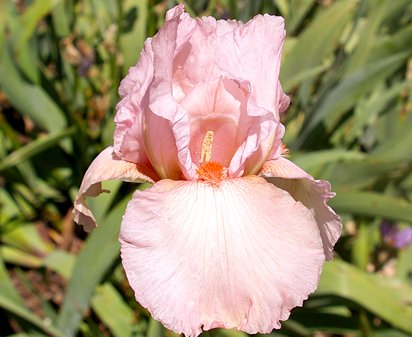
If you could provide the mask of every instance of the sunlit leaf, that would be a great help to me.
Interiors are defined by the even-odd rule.
[[[344,297],[353,301],[363,306],[368,310],[394,325],[411,333],[412,331],[412,305],[412,288],[409,284],[396,280],[386,279],[382,276],[368,274],[340,260],[335,260],[326,264],[323,270],[319,287],[315,294],[332,294]]]
[[[132,336],[133,322],[134,317],[133,312],[123,300],[121,296],[113,286],[109,282],[97,287],[95,293],[91,301],[92,308],[112,332],[115,337],[125,337]]]

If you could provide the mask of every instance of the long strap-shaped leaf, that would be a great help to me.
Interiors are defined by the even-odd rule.
[[[48,324],[29,310],[28,310],[23,301],[13,286],[8,276],[1,254],[0,255],[0,307],[13,314],[23,319],[37,327],[41,330],[50,335],[54,337],[62,337],[64,336],[54,325]]]
[[[368,274],[356,268],[341,260],[337,260],[325,264],[321,277],[321,281],[316,294],[334,294],[351,300],[361,305],[368,310],[376,314],[395,326],[412,333],[412,307],[410,304],[412,301],[412,287],[408,284],[399,280],[383,278],[383,276]]]
[[[118,241],[119,227],[126,205],[130,197],[127,197],[118,204],[99,225],[99,226],[88,238],[81,252],[78,256],[73,272],[72,277],[69,282],[64,301],[57,320],[57,325],[63,332],[65,336],[70,337],[75,336],[84,311],[89,305],[90,299],[96,286],[100,283],[104,275],[119,255],[119,243]]]

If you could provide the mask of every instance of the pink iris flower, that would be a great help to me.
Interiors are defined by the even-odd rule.
[[[326,203],[333,195],[328,182],[317,180],[285,158],[285,148],[281,141],[284,131],[279,115],[289,106],[289,98],[283,93],[279,80],[280,56],[285,35],[284,22],[281,17],[258,15],[246,24],[235,21],[216,20],[212,17],[190,18],[181,4],[167,12],[165,24],[153,38],[147,40],[137,65],[131,68],[120,86],[113,146],[100,153],[87,170],[75,203],[75,220],[89,231],[96,226],[95,220],[86,203],[86,196],[96,196],[102,192],[101,181],[113,179],[154,183],[148,190],[135,192],[123,217],[120,234],[122,263],[137,300],[168,328],[188,336],[198,336],[202,331],[218,327],[232,328],[251,333],[268,333],[289,317],[291,309],[301,304],[316,288],[324,261],[332,258],[334,245],[341,233],[341,220]]]

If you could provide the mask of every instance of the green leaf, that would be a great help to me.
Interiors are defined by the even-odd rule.
[[[300,313],[298,310],[292,314],[291,319],[298,322],[312,332],[319,331],[326,332],[330,334],[349,335],[357,330],[357,323],[355,319],[351,317],[346,317],[341,315],[319,311],[311,309],[303,310]]]
[[[285,83],[285,86],[291,87],[288,81],[295,78],[300,74],[304,73],[311,69],[315,69],[323,64],[327,58],[331,56],[336,48],[338,47],[338,43],[344,28],[350,20],[357,1],[351,0],[342,0],[335,3],[325,10],[319,10],[319,14],[312,20],[310,24],[297,39],[293,49],[289,53],[284,55],[281,70],[281,83]],[[308,91],[311,81],[306,81],[304,90]],[[333,16],[333,20],[329,19]],[[304,94],[307,96],[308,92]]]
[[[55,28],[56,33],[58,37],[64,37],[70,34],[70,28],[67,7],[71,5],[66,2],[67,1],[59,1],[54,7],[51,14],[52,14],[53,27]]]
[[[15,151],[9,155],[5,158],[1,160],[0,165],[0,172],[4,170],[8,169],[29,159],[39,153],[44,151],[57,144],[63,139],[72,135],[76,132],[76,128],[73,125],[72,127],[51,133],[46,136],[41,137],[29,143],[23,147]]]
[[[18,205],[8,192],[4,189],[0,189],[0,228],[5,225],[14,218],[18,218],[21,214]]]
[[[45,266],[58,273],[66,279],[70,279],[72,275],[73,269],[76,261],[76,257],[72,254],[65,251],[59,250],[56,249],[45,257],[43,260],[44,267]]]
[[[88,198],[87,202],[90,208],[93,209],[93,214],[98,221],[99,224],[101,218],[102,220],[109,210],[115,197],[116,197],[118,191],[122,184],[122,182],[118,180],[113,180],[107,181],[102,182],[102,188],[110,193],[103,193],[97,198]]]
[[[303,20],[308,13],[313,7],[315,3],[315,0],[307,0],[303,1],[297,0],[286,0],[282,1],[275,1],[279,8],[281,6],[286,9],[287,6],[289,5],[287,12],[285,10],[282,12],[286,12],[287,16],[283,15],[285,19],[286,27],[288,34],[293,34],[302,23]]]
[[[330,91],[314,112],[310,117],[308,122],[304,124],[301,133],[295,142],[292,147],[299,148],[307,137],[319,123],[323,122],[328,132],[332,129],[347,110],[351,108],[358,99],[369,92],[375,85],[378,80],[383,80],[401,65],[409,55],[407,51],[392,56],[373,64],[369,64],[344,79],[334,88]]]
[[[91,302],[92,307],[103,323],[108,327],[115,337],[125,337],[132,336],[134,315],[133,312],[114,287],[109,283],[105,283],[97,288]]]
[[[337,138],[341,133],[346,143],[350,143],[363,134],[365,128],[372,125],[382,111],[384,111],[388,104],[398,96],[400,96],[401,92],[411,86],[412,81],[404,81],[395,84],[389,87],[378,87],[370,98],[365,101],[363,101],[355,107],[355,112],[353,118],[349,119],[339,130],[334,132],[333,139]]]
[[[393,137],[384,141],[381,145],[377,147],[371,152],[370,157],[377,160],[379,159],[387,161],[391,161],[396,162],[396,161],[405,163],[412,162],[411,150],[412,144],[412,132],[410,132],[410,126],[412,126],[412,123],[408,124]]]
[[[399,251],[397,262],[396,275],[397,277],[406,281],[412,274],[412,263],[411,265],[412,257],[412,245],[410,245]]]
[[[396,280],[388,279],[378,275],[374,275],[365,273],[343,261],[335,260],[325,264],[323,270],[319,286],[315,294],[319,295],[328,294],[340,296],[355,302],[397,327],[412,333],[412,307],[410,304],[412,301],[412,288],[409,284]]]
[[[13,247],[5,245],[0,245],[0,253],[3,257],[5,262],[13,264],[30,268],[39,268],[42,264],[42,259],[37,256],[33,256],[32,254],[25,252],[20,249]]]
[[[43,256],[48,254],[52,249],[52,245],[43,238],[38,230],[35,225],[30,223],[20,224],[14,228],[3,233],[2,234],[1,241],[8,244],[26,251],[39,256]]]
[[[311,173],[316,169],[324,165],[332,162],[343,161],[356,161],[364,159],[366,157],[361,152],[342,149],[333,149],[331,150],[327,150],[305,153],[294,152],[291,160],[297,165],[307,171]]]
[[[339,213],[346,213],[385,218],[400,221],[406,221],[412,223],[412,204],[407,201],[382,194],[371,192],[338,192],[335,198],[334,198],[328,203]]]
[[[149,321],[149,323],[147,331],[147,337],[163,337],[165,334],[165,330],[161,323],[151,317]]]
[[[0,56],[5,47],[6,35],[6,25],[8,17],[8,7],[6,1],[0,1]]]
[[[291,77],[286,79],[282,84],[284,92],[288,92],[292,90],[293,88],[306,80],[313,79],[319,75],[330,67],[330,62],[326,60],[323,64],[307,69],[305,69],[298,73],[293,74]]]
[[[127,0],[122,2],[123,10],[123,17],[120,18],[120,24],[123,25],[127,22],[131,27],[122,27],[129,30],[120,35],[120,48],[124,58],[123,69],[123,74],[126,74],[129,68],[137,63],[140,53],[140,51],[143,47],[146,36],[146,28],[149,15],[148,10],[148,0]]]
[[[120,222],[125,210],[126,204],[130,199],[130,195],[119,203],[105,218],[88,238],[81,252],[78,256],[72,273],[72,277],[69,282],[65,297],[57,322],[58,326],[63,332],[66,337],[73,337],[78,329],[81,318],[84,311],[88,306],[95,287],[102,279],[104,275],[119,255],[119,245],[118,238]]]
[[[13,43],[15,46],[16,54],[18,55],[22,49],[27,47],[27,44],[31,36],[33,35],[38,24],[42,19],[52,11],[53,7],[57,5],[61,0],[36,0],[31,3],[27,8],[23,14],[19,18],[19,24],[18,29],[16,33],[13,37]]]
[[[41,319],[34,314],[27,308],[15,289],[12,285],[11,281],[8,277],[6,268],[5,268],[1,253],[0,255],[0,307],[14,315],[23,319],[39,328],[46,333],[56,337],[64,337],[59,330],[54,327],[50,322],[46,322]]]
[[[0,56],[0,85],[7,97],[13,105],[20,113],[29,117],[40,127],[50,132],[57,131],[64,129],[67,123],[63,112],[40,86],[33,85],[23,80],[15,67],[7,50],[5,48]]]
[[[371,255],[375,245],[374,239],[374,235],[376,231],[377,226],[370,225],[363,221],[359,221],[357,228],[358,228],[352,246],[352,263],[362,270],[366,270],[370,260]]]
[[[404,163],[397,160],[388,160],[387,158],[368,155],[364,160],[347,161],[339,163],[331,163],[322,173],[322,179],[330,180],[336,190],[348,191],[350,189],[354,190],[372,186],[381,179],[395,178],[403,176]]]
[[[225,329],[217,329],[212,331],[214,332],[210,334],[213,336],[211,337],[246,337],[249,335],[244,332],[235,330]]]
[[[399,0],[394,3],[383,1],[373,1],[373,5],[369,2],[371,9],[367,14],[365,18],[366,24],[360,24],[361,30],[357,32],[358,43],[353,53],[348,59],[348,63],[346,67],[346,73],[348,74],[359,69],[367,63],[370,54],[371,54],[376,43],[376,39],[379,37],[378,30],[380,28],[383,21],[394,12],[405,6],[408,1],[403,0]]]

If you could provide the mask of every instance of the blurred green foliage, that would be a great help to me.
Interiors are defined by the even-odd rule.
[[[175,1],[141,0],[2,0],[0,7],[0,336],[73,336],[158,337],[175,335],[155,321],[134,300],[119,261],[118,233],[120,221],[132,187],[116,182],[106,183],[114,191],[90,202],[100,226],[88,237],[73,222],[71,211],[73,199],[85,170],[97,153],[112,142],[114,107],[118,99],[117,87],[131,65],[136,63],[145,38],[154,34],[162,24],[165,12]],[[258,13],[276,14],[285,17],[288,36],[285,44],[281,75],[283,88],[292,98],[292,104],[283,118],[288,130],[284,140],[292,151],[292,160],[318,178],[330,180],[337,195],[331,204],[343,218],[344,233],[336,248],[336,260],[325,265],[318,290],[272,335],[296,337],[357,336],[401,337],[412,336],[412,245],[399,249],[379,234],[382,221],[408,228],[412,223],[412,6],[411,0],[266,0],[249,1],[243,0],[186,1],[186,8],[191,15],[213,15],[219,18],[235,18],[246,21]],[[209,334],[225,337],[244,337],[242,332],[216,330]]]

